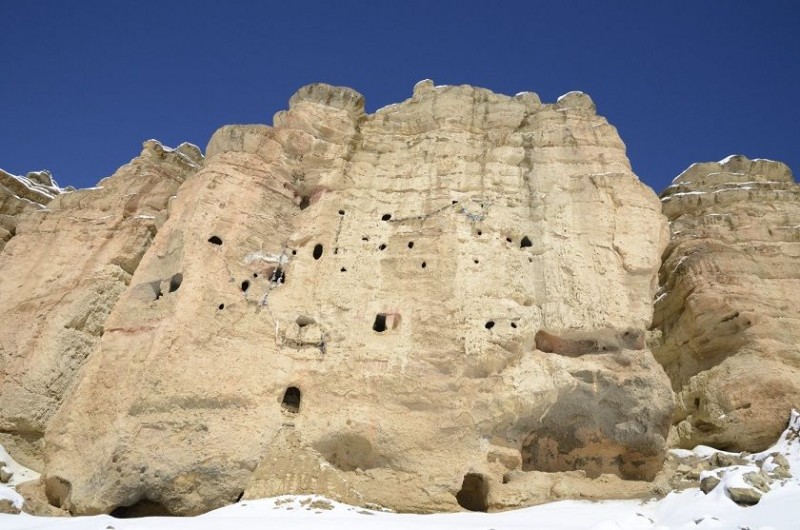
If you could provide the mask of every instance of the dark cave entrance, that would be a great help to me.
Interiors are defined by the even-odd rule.
[[[461,489],[456,495],[456,499],[459,505],[467,510],[477,512],[487,512],[488,508],[488,485],[486,480],[483,475],[475,473],[467,473],[464,477]]]
[[[301,400],[301,392],[299,388],[292,386],[287,388],[284,394],[282,401],[282,405],[283,409],[289,412],[294,413],[298,413],[299,411]]]

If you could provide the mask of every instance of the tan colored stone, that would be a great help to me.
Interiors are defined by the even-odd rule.
[[[48,427],[45,471],[48,495],[74,513],[96,513],[148,505],[174,514],[195,514],[246,497],[305,492],[326,493],[337,499],[418,512],[519,506],[572,495],[601,496],[645,491],[661,466],[672,409],[670,383],[644,343],[660,256],[669,235],[657,198],[632,172],[616,130],[597,114],[588,96],[572,93],[553,105],[542,105],[532,93],[509,97],[471,87],[437,87],[424,82],[409,100],[366,115],[361,95],[349,89],[318,85],[302,88],[271,126],[223,126],[209,142],[204,168],[183,183],[165,221],[104,324],[99,349],[86,361],[82,378]]]
[[[104,331],[104,322],[166,217],[168,203],[182,181],[202,164],[202,156],[197,148],[188,144],[171,151],[153,140],[146,142],[140,156],[92,189],[55,194],[49,174],[29,174],[25,180],[0,175],[1,189],[13,190],[20,201],[42,200],[41,204],[19,211],[15,218],[15,235],[0,253],[0,410],[0,441],[21,464],[41,470],[41,439],[50,419],[74,383],[84,362],[97,345]]]
[[[764,450],[784,429],[788,412],[800,402],[800,305],[800,190],[785,164],[736,156],[717,163],[695,164],[680,175],[662,195],[663,210],[671,222],[672,240],[666,250],[660,276],[661,287],[655,303],[654,325],[663,332],[663,342],[653,352],[670,377],[678,398],[676,441],[682,448],[703,444],[729,450]]]

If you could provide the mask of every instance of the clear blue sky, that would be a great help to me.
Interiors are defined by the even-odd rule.
[[[215,128],[230,123],[271,123],[273,113],[286,107],[289,97],[304,83],[322,82],[353,87],[366,96],[368,111],[408,98],[416,81],[430,77],[438,84],[472,84],[508,94],[535,90],[546,103],[573,89],[591,94],[601,114],[618,127],[637,175],[658,191],[692,162],[720,159],[731,153],[781,160],[800,173],[800,2],[794,1],[535,1],[301,1],[162,1],[0,0],[0,167],[17,174],[49,168],[61,185],[90,186],[138,154],[142,141],[154,137],[171,146],[187,140],[204,148]]]

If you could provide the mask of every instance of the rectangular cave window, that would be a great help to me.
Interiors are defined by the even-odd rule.
[[[376,314],[376,317],[372,329],[377,332],[383,332],[387,330],[386,323],[387,315],[383,313]]]

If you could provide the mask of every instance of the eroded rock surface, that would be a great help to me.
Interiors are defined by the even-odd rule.
[[[657,197],[632,174],[621,140],[584,93],[571,93],[546,106],[532,92],[510,97],[471,87],[438,87],[423,81],[411,99],[366,115],[362,96],[350,89],[315,84],[298,91],[273,125],[224,126],[210,139],[204,168],[182,185],[171,211],[104,324],[99,350],[87,361],[83,377],[47,431],[45,483],[50,499],[76,513],[151,510],[155,513],[194,514],[247,497],[313,491],[358,504],[374,503],[405,511],[491,509],[543,502],[567,482],[572,496],[626,479],[650,480],[661,466],[672,409],[670,383],[644,343],[660,256],[669,236]]]
[[[165,148],[155,141],[147,141],[140,156],[92,189],[61,192],[46,172],[30,173],[24,179],[0,172],[0,213],[0,220],[13,218],[14,234],[0,254],[0,440],[22,464],[41,469],[41,440],[48,423],[74,382],[86,358],[95,348],[104,331],[105,319],[126,287],[139,262],[166,218],[168,201],[181,183],[202,164],[202,155],[196,147],[186,144],[175,150]],[[126,369],[124,363],[117,368],[122,372]]]
[[[0,254],[6,244],[16,233],[17,216],[26,211],[42,209],[57,195],[62,192],[48,171],[29,172],[26,176],[17,176],[0,169]]]
[[[663,210],[669,219],[673,237],[665,253],[660,275],[661,286],[655,305],[654,325],[662,331],[663,343],[653,351],[671,379],[678,398],[676,417],[678,445],[689,448],[702,443],[723,449],[757,451],[767,446],[783,429],[787,412],[800,404],[800,252],[800,189],[784,163],[734,156],[717,163],[693,164],[662,194]]]

